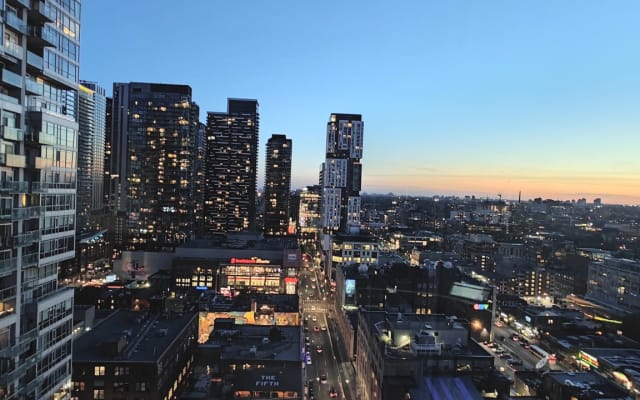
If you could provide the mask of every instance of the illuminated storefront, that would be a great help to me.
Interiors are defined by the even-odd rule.
[[[225,286],[230,287],[234,291],[247,291],[274,294],[282,293],[283,289],[281,285],[282,277],[282,269],[280,265],[272,265],[269,260],[253,257],[251,258],[231,258],[229,264],[221,264],[222,272],[226,281]]]

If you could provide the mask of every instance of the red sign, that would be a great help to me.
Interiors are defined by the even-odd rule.
[[[269,260],[263,260],[259,258],[252,258],[248,259],[238,258],[231,258],[229,263],[236,264],[270,264]]]
[[[290,283],[294,284],[297,283],[297,278],[293,277],[285,277],[285,283]]]

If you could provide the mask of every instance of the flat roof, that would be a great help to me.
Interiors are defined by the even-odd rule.
[[[302,353],[300,330],[300,326],[278,326],[274,328],[279,330],[281,335],[279,339],[275,340],[268,340],[271,330],[275,326],[249,325],[235,325],[233,330],[216,331],[215,326],[209,340],[203,346],[216,345],[220,347],[221,355],[221,359],[232,360],[240,360],[244,359],[284,361],[301,362]]]
[[[136,312],[120,309],[114,312],[94,326],[92,330],[85,333],[73,341],[73,362],[92,362],[90,363],[117,361],[140,362],[156,362],[169,347],[176,338],[196,317],[197,313],[169,314],[166,318],[159,314],[152,314],[145,312]],[[111,343],[114,347],[119,339],[126,337],[125,345],[119,352],[115,352],[111,355],[103,350],[105,345]]]

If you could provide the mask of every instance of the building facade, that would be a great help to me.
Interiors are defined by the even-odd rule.
[[[190,86],[182,85],[132,82],[134,83],[114,83],[113,97],[110,176],[114,193],[115,227],[115,244],[131,250],[170,250],[187,240],[192,235],[195,216],[193,201],[195,197],[194,159],[197,155],[196,137],[198,132],[199,107],[192,101]]]
[[[255,230],[256,210],[257,169],[259,127],[258,100],[238,99],[228,99],[228,112],[208,112],[206,131],[206,150],[205,225],[208,232],[215,235],[248,230]]]
[[[303,241],[315,242],[322,225],[321,223],[322,217],[320,204],[321,200],[321,187],[316,185],[304,188],[300,193],[299,208],[297,222],[298,232]]]
[[[363,150],[363,133],[364,123],[360,114],[331,114],[327,127],[326,152],[326,157],[323,167],[323,176],[321,180],[323,187],[323,228],[325,232],[335,232],[356,233],[360,225],[360,215],[361,203],[360,198],[362,167],[360,162]]]
[[[80,12],[80,0],[60,1],[42,0],[33,2],[19,1],[3,2],[3,17],[0,23],[4,40],[0,58],[0,111],[1,125],[0,152],[0,397],[15,399],[41,399],[64,398],[64,391],[69,389],[71,374],[71,342],[73,291],[59,287],[57,271],[60,263],[74,257],[78,136],[78,91]]]
[[[606,258],[601,261],[593,261],[589,263],[588,271],[587,290],[586,297],[591,300],[607,305],[624,309],[637,311],[640,307],[640,300],[637,295],[640,290],[640,262],[632,260],[612,258]]]
[[[292,141],[284,135],[273,134],[266,144],[265,179],[265,191],[264,189],[265,203],[264,229],[265,235],[274,236],[283,236],[288,234],[289,220],[289,209],[291,177]]]
[[[77,202],[76,206],[77,212],[76,231],[80,233],[88,232],[100,228],[100,221],[92,216],[103,210],[104,160],[106,105],[105,89],[94,83],[82,81],[79,86],[78,109],[78,122],[79,126],[78,145],[78,153]]]

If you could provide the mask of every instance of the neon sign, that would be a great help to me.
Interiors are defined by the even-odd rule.
[[[489,304],[479,304],[477,303],[473,305],[473,309],[476,310],[488,310],[489,308]]]
[[[230,261],[231,264],[269,264],[270,262],[269,260],[265,260],[255,257],[253,257],[248,259],[240,258],[231,258]]]
[[[578,357],[579,359],[588,365],[594,368],[599,368],[599,363],[598,359],[583,351],[580,351]]]

